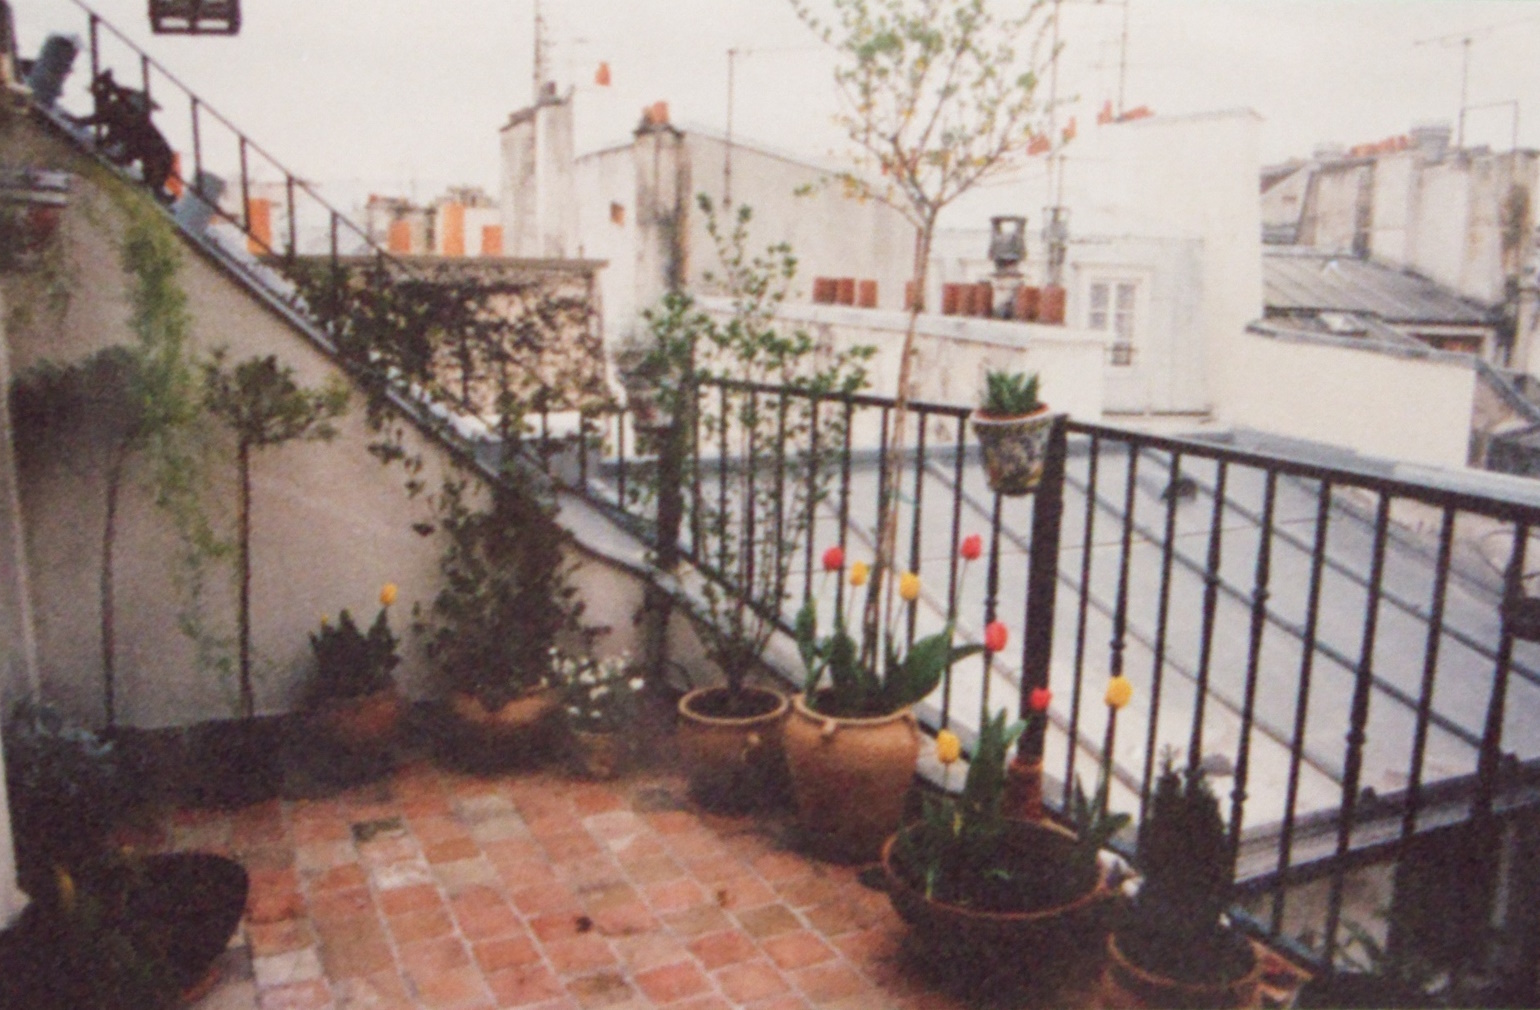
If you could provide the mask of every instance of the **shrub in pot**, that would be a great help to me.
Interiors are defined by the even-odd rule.
[[[983,455],[987,479],[992,490],[1005,496],[1019,496],[1031,492],[1041,480],[1046,456],[1047,441],[1052,419],[1048,406],[1038,399],[1038,375],[992,371],[986,372],[986,389],[980,405],[971,419]]]
[[[568,580],[569,567],[562,553],[566,535],[553,519],[554,508],[539,499],[531,477],[523,475],[530,482],[518,487],[511,482],[488,489],[488,506],[480,508],[466,479],[447,480],[437,498],[441,530],[448,541],[440,562],[444,585],[426,610],[418,609],[416,627],[448,693],[449,728],[445,741],[452,755],[475,764],[496,764],[506,760],[537,756],[548,750],[561,700],[551,665],[558,639],[586,637],[580,622],[582,606]]]
[[[1109,1006],[1154,1007],[1241,1007],[1254,1006],[1263,968],[1249,940],[1228,928],[1223,919],[1232,894],[1230,849],[1218,802],[1197,762],[1178,772],[1168,752],[1138,838],[1137,865],[1143,877],[1127,917],[1111,934],[1105,987]]]
[[[392,673],[400,662],[397,638],[389,627],[388,613],[399,592],[394,584],[386,584],[380,592],[380,609],[367,631],[361,630],[347,609],[342,609],[335,620],[323,618],[319,629],[309,637],[317,665],[307,691],[307,701],[320,734],[350,773],[356,765],[359,777],[388,768],[388,753],[397,736],[405,706]]]
[[[806,671],[803,693],[794,698],[786,729],[786,748],[801,831],[810,847],[831,858],[869,861],[877,858],[884,840],[898,827],[917,764],[921,735],[911,707],[931,694],[950,664],[984,650],[984,645],[953,646],[953,624],[901,651],[891,632],[885,637],[880,663],[871,632],[863,633],[864,645],[848,632],[846,614],[837,607],[833,629],[825,636],[819,635],[815,602],[810,598],[798,613],[794,630]],[[918,574],[904,573],[897,590],[908,607],[915,607],[921,589]],[[823,567],[832,576],[844,574],[844,552],[836,546],[824,552]],[[870,586],[870,569],[864,562],[853,562],[847,577],[852,587]],[[989,630],[994,651],[1004,647],[1004,625]],[[968,550],[963,557],[971,562],[975,552]]]
[[[636,671],[627,655],[596,659],[559,653],[553,659],[553,671],[562,691],[565,717],[575,765],[587,778],[612,779],[623,772],[631,755],[633,742],[630,735],[637,712],[640,692],[645,688],[645,679]]]
[[[891,901],[919,938],[928,962],[973,981],[1028,983],[1064,978],[1085,965],[1085,952],[1098,950],[1106,931],[1106,911],[1110,894],[1099,858],[1100,850],[1130,818],[1106,812],[1106,771],[1094,802],[1076,788],[1076,832],[1047,821],[1019,820],[1004,808],[1007,753],[1028,725],[1021,719],[1009,725],[1003,709],[982,726],[961,795],[925,796],[922,817],[900,829],[883,847],[883,861]],[[937,735],[937,756],[949,773],[960,752],[959,741],[949,731]],[[1034,719],[1048,707],[1047,690],[1033,694]]]

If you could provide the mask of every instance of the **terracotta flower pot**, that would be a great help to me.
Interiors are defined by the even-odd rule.
[[[570,733],[574,759],[579,772],[588,778],[604,780],[616,778],[625,766],[628,750],[628,738],[620,732],[598,732],[573,729]]]
[[[329,699],[321,704],[317,712],[317,721],[325,732],[340,745],[355,750],[384,750],[394,743],[405,711],[405,704],[398,690],[392,686],[358,697]]]
[[[886,838],[898,828],[917,765],[921,735],[910,708],[884,716],[865,718],[842,718],[823,715],[809,708],[803,695],[794,697],[785,730],[785,746],[798,813],[798,821],[809,845],[827,858],[854,861],[876,861]]]
[[[1242,975],[1230,981],[1210,984],[1197,984],[1182,982],[1140,967],[1132,962],[1119,947],[1115,932],[1107,940],[1108,958],[1102,985],[1103,1005],[1111,1010],[1126,1008],[1133,1010],[1164,1008],[1202,1010],[1224,1010],[1228,1008],[1250,1008],[1261,1006],[1261,984],[1264,968],[1263,960],[1256,956],[1255,948],[1248,945],[1252,955],[1249,969]]]
[[[512,739],[526,734],[550,720],[556,712],[561,702],[561,694],[556,688],[539,688],[517,696],[495,710],[489,710],[476,695],[454,691],[450,696],[450,706],[453,713],[465,726],[478,733],[494,739]]]
[[[1014,417],[996,417],[982,415],[976,412],[972,416],[972,424],[982,451],[989,487],[996,493],[1007,496],[1021,496],[1033,491],[1041,479],[1046,459],[1048,438],[1053,418],[1046,404],[1033,414]]]
[[[1014,966],[1016,979],[1044,972],[1066,974],[1068,957],[1078,961],[1096,958],[1107,930],[1107,913],[1113,893],[1107,886],[1104,868],[1084,880],[1070,880],[1068,862],[1076,839],[1072,833],[1049,822],[1014,821],[1002,851],[1024,868],[1040,869],[1045,878],[1041,902],[1032,907],[1010,910],[990,910],[928,899],[913,869],[899,865],[898,848],[902,830],[887,839],[881,853],[891,904],[931,953],[954,953],[990,972],[1004,963]]]
[[[784,777],[783,730],[789,707],[788,698],[773,690],[750,687],[742,688],[748,715],[729,714],[726,687],[709,687],[690,691],[678,701],[678,747],[689,773],[692,793],[700,803],[714,809],[741,810],[760,805],[779,792]]]

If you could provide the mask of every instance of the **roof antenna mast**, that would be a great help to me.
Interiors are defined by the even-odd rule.
[[[546,76],[546,52],[545,23],[541,10],[540,0],[534,0],[534,43],[533,66],[533,89],[532,104],[538,105],[541,99],[542,91]]]

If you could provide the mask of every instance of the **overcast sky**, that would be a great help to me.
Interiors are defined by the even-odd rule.
[[[348,194],[363,190],[431,198],[451,182],[498,190],[498,130],[510,112],[530,102],[533,0],[245,0],[245,24],[237,38],[151,36],[143,0],[95,0],[94,8],[290,169]],[[1320,142],[1362,143],[1404,132],[1415,122],[1456,120],[1460,104],[1462,37],[1471,37],[1468,106],[1521,101],[1520,146],[1540,147],[1540,4],[1509,0],[1129,0],[1125,104],[1173,114],[1247,106],[1261,113],[1263,161],[1306,155]],[[842,137],[831,121],[837,102],[830,75],[832,59],[781,0],[543,0],[553,77],[577,88],[579,151],[624,139],[646,104],[665,99],[675,121],[722,130],[726,117],[728,48],[754,50],[736,61],[735,133],[782,150],[819,159],[837,158]],[[1076,99],[1083,118],[1117,95],[1125,11],[1122,4],[1064,0],[1061,93]],[[69,0],[14,0],[23,51],[34,51],[49,31],[84,34],[85,15]],[[1509,147],[1513,117],[1512,104],[1468,112],[1466,142]],[[107,51],[106,61],[126,80],[137,80],[137,65],[123,49]],[[601,60],[611,66],[611,87],[595,87],[594,71]],[[82,84],[88,64],[81,59],[74,80]]]

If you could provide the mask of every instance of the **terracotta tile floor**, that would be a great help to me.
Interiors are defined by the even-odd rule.
[[[926,986],[899,952],[906,931],[883,894],[862,885],[858,869],[819,862],[786,848],[784,818],[715,816],[693,807],[679,776],[649,772],[606,784],[578,781],[551,770],[477,779],[416,762],[383,781],[323,799],[278,801],[234,812],[180,811],[167,816],[159,848],[216,850],[237,857],[251,871],[252,889],[246,921],[223,962],[223,979],[198,1005],[203,1010],[277,1010],[530,1007],[545,1010],[587,1007],[788,1010],[807,1007],[943,1009],[965,1005]]]

